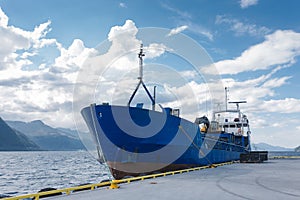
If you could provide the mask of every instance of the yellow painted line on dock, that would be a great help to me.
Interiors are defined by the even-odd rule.
[[[82,190],[94,190],[95,188],[107,186],[111,185],[111,181],[107,181],[107,182],[98,183],[85,185],[81,186],[72,187],[68,188],[54,190],[43,192],[38,192],[40,193],[22,195],[14,197],[3,198],[3,200],[19,200],[23,199],[34,198],[34,200],[39,200],[39,198],[44,196],[56,194],[66,194],[68,195],[74,192]]]
[[[119,188],[118,184],[126,183],[130,183],[134,181],[141,181],[147,179],[155,178],[158,177],[162,177],[170,175],[180,174],[188,172],[194,171],[221,166],[232,164],[234,163],[232,160],[231,162],[227,162],[210,165],[206,166],[202,166],[198,167],[185,169],[181,170],[172,171],[163,173],[154,174],[142,176],[123,179],[118,180],[114,180],[100,183],[90,184],[79,186],[61,189],[54,190],[43,192],[38,192],[40,193],[22,195],[14,197],[3,198],[3,200],[19,200],[31,198],[35,200],[39,200],[42,197],[48,195],[60,194],[64,194],[69,195],[77,191],[86,190],[93,190],[97,188],[108,186],[109,186],[110,189],[115,189]]]
[[[274,157],[270,157],[270,159],[300,159],[300,156],[272,156]]]

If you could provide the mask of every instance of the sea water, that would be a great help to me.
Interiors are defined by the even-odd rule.
[[[97,183],[112,178],[107,167],[98,163],[98,161],[90,154],[86,151],[82,151],[78,152],[74,151],[68,152],[64,151],[60,152],[56,151],[16,152],[0,152],[0,196],[5,195],[14,196],[31,193],[35,193],[44,188],[64,188],[90,183]],[[269,152],[269,157],[278,156],[300,156],[300,152]]]
[[[99,164],[97,160],[90,154],[86,151],[72,151],[68,152],[64,151],[36,151],[34,152],[0,152],[0,196],[5,195],[14,196],[31,193],[35,193],[44,188],[62,188],[75,186],[88,183],[95,183],[111,178],[109,172],[108,168],[104,165]]]

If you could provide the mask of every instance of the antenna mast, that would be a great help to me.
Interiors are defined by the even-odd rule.
[[[146,86],[143,81],[143,56],[145,56],[145,54],[143,52],[143,44],[141,44],[140,49],[140,51],[138,55],[139,59],[139,78],[138,76],[139,82],[136,88],[131,96],[127,105],[130,106],[131,103],[138,89],[139,89],[140,85],[142,85],[150,99],[152,103],[152,109],[155,110],[155,95],[153,98],[152,96],[148,90]]]
[[[225,111],[227,111],[228,107],[227,108],[228,102],[228,87],[225,87]]]
[[[139,78],[142,82],[143,80],[143,56],[145,56],[145,54],[143,52],[143,44],[141,44],[140,49],[140,51],[138,55],[139,59],[139,75],[138,80]]]

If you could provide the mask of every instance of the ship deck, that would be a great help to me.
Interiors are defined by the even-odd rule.
[[[132,200],[139,199],[170,199],[174,200],[179,199],[236,199],[300,199],[300,159],[274,159],[266,162],[257,164],[249,163],[245,164],[237,163],[230,165],[226,165],[215,168],[210,168],[186,173],[134,182],[121,184],[119,189],[113,189],[101,188],[90,191],[84,191],[62,196],[51,197],[46,199],[73,200],[86,199],[93,200],[104,199],[108,200],[112,199],[128,199]]]

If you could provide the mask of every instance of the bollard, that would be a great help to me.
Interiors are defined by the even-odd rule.
[[[119,180],[113,180],[112,179],[111,184],[109,188],[110,189],[118,189],[119,187],[118,183],[117,185],[118,181]]]

